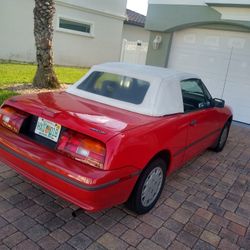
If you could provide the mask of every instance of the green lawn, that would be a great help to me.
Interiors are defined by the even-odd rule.
[[[13,91],[5,90],[1,90],[0,88],[0,105],[2,104],[4,100],[12,96],[18,95],[19,94]]]
[[[36,69],[36,65],[32,64],[16,63],[10,63],[0,62],[0,106],[3,101],[9,97],[18,94],[13,91],[5,90],[4,88],[12,86],[13,84],[24,83],[31,83],[35,74]],[[59,80],[62,83],[71,84],[75,82],[83,76],[88,70],[88,68],[65,67],[59,66],[55,66],[55,70]]]
[[[6,87],[11,85],[14,83],[31,83],[36,71],[36,65],[32,64],[28,64],[6,63],[0,63],[0,88],[2,87]],[[61,83],[65,83],[69,84],[73,83],[83,76],[88,70],[87,68],[81,68],[67,67],[55,66],[55,70],[59,80]]]

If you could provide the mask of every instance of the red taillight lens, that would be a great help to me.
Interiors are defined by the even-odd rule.
[[[21,127],[24,121],[28,116],[29,115],[21,111],[17,111],[16,109],[7,106],[0,109],[0,123],[2,126],[7,128],[16,133],[19,133]]]
[[[104,163],[106,151],[105,145],[102,143],[96,140],[80,134],[72,131],[64,131],[60,138],[58,143],[57,150],[62,153],[64,153],[77,160],[95,167],[102,169],[104,168]]]

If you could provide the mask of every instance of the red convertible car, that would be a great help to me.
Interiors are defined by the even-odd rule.
[[[31,180],[88,211],[96,211],[125,202],[130,209],[140,214],[147,212],[155,205],[162,191],[166,176],[209,147],[217,151],[222,150],[226,142],[232,119],[232,113],[222,99],[213,99],[199,77],[195,75],[179,72],[169,69],[147,66],[118,63],[107,63],[95,66],[81,79],[64,92],[55,92],[18,96],[13,97],[4,102],[0,110],[0,160]]]

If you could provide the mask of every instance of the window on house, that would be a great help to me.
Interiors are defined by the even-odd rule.
[[[63,18],[59,18],[59,28],[66,29],[71,31],[75,31],[85,33],[91,34],[91,24],[80,22],[70,20]]]

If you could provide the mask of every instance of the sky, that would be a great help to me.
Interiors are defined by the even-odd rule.
[[[144,15],[148,14],[147,13],[147,10],[148,0],[127,0],[127,8],[135,11]]]

